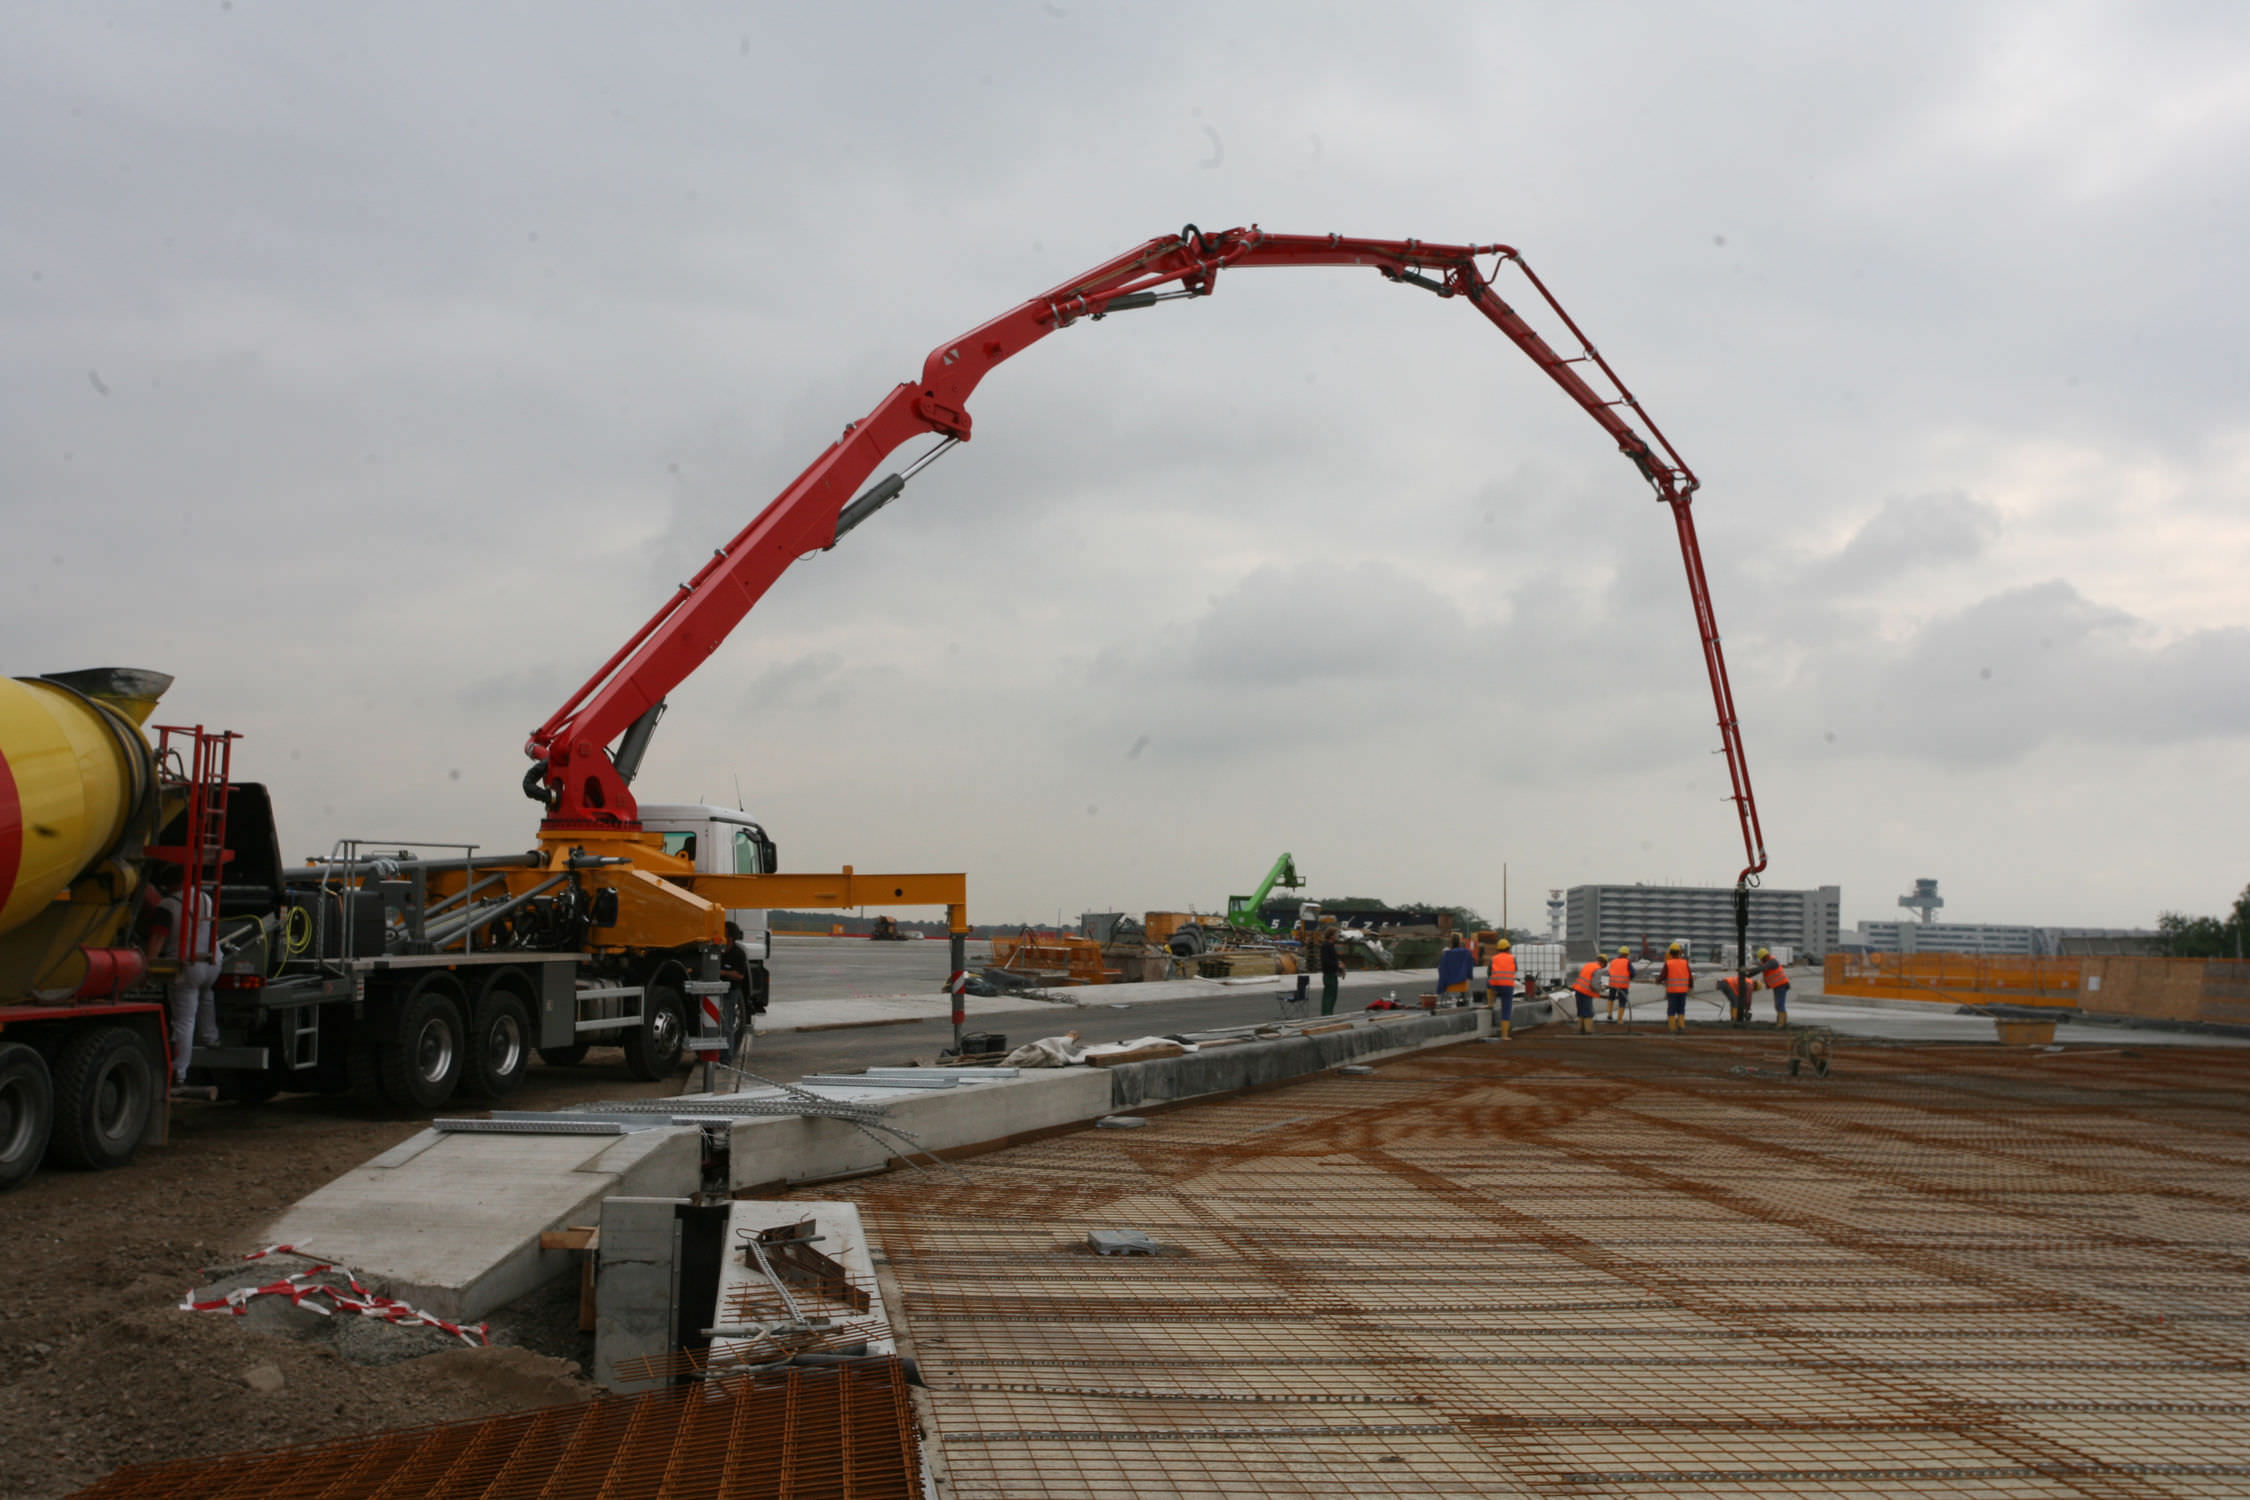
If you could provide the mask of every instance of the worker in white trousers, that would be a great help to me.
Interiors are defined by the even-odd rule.
[[[214,986],[219,973],[212,936],[212,908],[209,894],[199,890],[183,897],[181,876],[173,875],[156,907],[159,914],[151,945],[161,957],[177,959],[179,966],[170,988],[171,1049],[174,1084],[184,1084],[195,1045],[216,1046],[219,1040]]]

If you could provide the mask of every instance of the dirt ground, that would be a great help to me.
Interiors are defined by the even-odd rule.
[[[260,1228],[291,1202],[422,1128],[422,1120],[375,1113],[344,1099],[303,1096],[257,1106],[175,1104],[169,1145],[145,1149],[131,1167],[98,1175],[46,1170],[0,1201],[0,1484],[4,1500],[42,1500],[67,1494],[121,1465],[493,1414],[590,1395],[578,1369],[590,1356],[590,1336],[577,1335],[575,1287],[536,1294],[492,1318],[495,1348],[472,1349],[436,1330],[383,1328],[362,1319],[340,1337],[332,1319],[307,1339],[282,1331],[281,1306],[268,1300],[254,1317],[178,1310],[184,1293],[243,1271],[239,1256],[257,1248]],[[530,1108],[681,1092],[687,1075],[654,1084],[631,1081],[614,1051],[596,1051],[575,1070],[534,1069],[509,1106]]]

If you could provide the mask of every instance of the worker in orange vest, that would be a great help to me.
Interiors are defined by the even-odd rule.
[[[1775,1023],[1779,1028],[1788,1026],[1786,1010],[1790,987],[1789,977],[1785,968],[1771,953],[1770,949],[1761,946],[1756,953],[1759,964],[1758,979],[1773,996],[1776,1013]]]
[[[1743,987],[1741,979],[1734,974],[1722,974],[1716,982],[1721,997],[1727,1007],[1728,1018],[1737,1025],[1746,1024],[1748,1019],[1747,991]]]
[[[1498,1012],[1500,1034],[1503,1040],[1511,1039],[1512,1006],[1517,980],[1517,964],[1509,938],[1502,937],[1497,942],[1488,964],[1488,991],[1491,997],[1490,1004]]]
[[[1629,1021],[1630,990],[1632,978],[1632,969],[1629,948],[1621,946],[1607,967],[1608,982],[1609,1022]]]
[[[1596,978],[1604,966],[1598,953],[1582,965],[1571,987],[1576,997],[1578,1028],[1581,1034],[1591,1034]]]
[[[1686,1002],[1692,986],[1692,970],[1679,942],[1669,945],[1663,967],[1663,981],[1665,996],[1667,1029],[1676,1032],[1685,1031]]]

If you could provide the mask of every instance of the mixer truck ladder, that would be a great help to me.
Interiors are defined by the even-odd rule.
[[[157,764],[161,795],[184,796],[183,841],[180,845],[151,845],[145,852],[150,856],[172,862],[181,868],[181,934],[178,946],[181,962],[216,962],[221,869],[231,856],[226,845],[228,795],[231,778],[231,746],[238,733],[208,731],[202,726],[158,726]]]

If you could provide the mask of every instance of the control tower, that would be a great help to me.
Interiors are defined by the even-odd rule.
[[[1552,887],[1546,904],[1548,916],[1548,942],[1559,943],[1563,941],[1566,902],[1563,889]]]
[[[1916,879],[1913,894],[1899,897],[1897,905],[1916,911],[1921,924],[1926,926],[1934,922],[1936,910],[1945,906],[1945,901],[1938,893],[1938,879]]]

